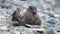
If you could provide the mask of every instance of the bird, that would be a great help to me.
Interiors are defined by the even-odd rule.
[[[24,22],[27,24],[34,25],[41,25],[41,19],[39,19],[39,16],[37,14],[37,8],[34,6],[29,6],[24,14],[24,18],[25,18]]]
[[[39,16],[37,14],[37,8],[34,6],[29,6],[26,11],[23,15],[22,17],[20,13],[19,15],[20,10],[18,9],[15,11],[14,12],[12,15],[12,21],[13,21],[17,22],[13,24],[16,26],[29,26],[25,24],[34,25],[41,25],[41,20]]]
[[[21,11],[18,7],[17,10],[14,11],[12,15],[12,21],[14,22],[13,25],[16,26],[22,26],[22,21],[23,23],[22,19],[23,21],[23,15],[22,17],[20,13]]]

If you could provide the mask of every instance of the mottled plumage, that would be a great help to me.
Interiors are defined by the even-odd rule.
[[[23,16],[22,16],[19,14],[20,10],[18,8],[12,15],[12,21],[16,21],[18,22],[13,24],[15,25],[25,26],[25,24],[36,25],[41,25],[41,21],[38,15],[37,14],[37,8],[33,6],[29,6]]]

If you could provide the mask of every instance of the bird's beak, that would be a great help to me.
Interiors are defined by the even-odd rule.
[[[35,14],[38,12],[35,10],[33,10],[32,13]]]

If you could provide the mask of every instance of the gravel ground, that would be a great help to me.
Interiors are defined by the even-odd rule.
[[[13,23],[11,19],[12,19],[12,16],[11,16],[16,9],[19,8],[21,11],[21,15],[23,15],[27,8],[32,5],[37,7],[38,12],[37,12],[40,17],[42,20],[42,25],[40,26],[45,27],[47,27],[48,28],[52,27],[57,30],[53,30],[55,31],[60,30],[60,11],[59,13],[60,9],[60,3],[59,5],[60,1],[60,0],[0,0],[0,15],[4,16],[4,19],[6,19],[6,26],[8,26],[12,23]],[[5,31],[1,32],[1,34],[7,33],[8,34],[20,34],[20,31],[16,31],[13,29],[14,30],[9,32]],[[30,31],[29,29],[29,33],[31,31],[32,34],[34,34],[31,29]],[[4,22],[2,22],[3,24],[1,25],[5,24],[5,22],[3,19]],[[19,27],[14,27],[17,28],[19,30],[20,30]],[[2,31],[1,29],[0,31]],[[25,33],[24,31],[23,33]],[[0,16],[0,18],[1,18],[1,17]],[[0,21],[1,22],[1,19]],[[21,28],[21,27],[20,26],[20,28]],[[58,29],[58,27],[59,27],[59,28]],[[58,34],[58,33],[57,32],[57,34]]]

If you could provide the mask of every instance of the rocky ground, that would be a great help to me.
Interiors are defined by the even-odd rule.
[[[44,34],[50,34],[51,33],[51,34],[60,34],[60,33],[57,32],[57,31],[60,31],[60,12],[59,12],[60,11],[60,4],[59,3],[60,3],[60,0],[0,0],[0,22],[4,24],[4,26],[6,26],[7,28],[4,27],[4,28],[2,28],[0,29],[0,34],[36,34],[32,30],[29,30],[29,29],[26,30],[25,27],[21,27],[20,25],[19,27],[14,27],[12,28],[10,24],[13,23],[12,20],[11,20],[12,16],[11,16],[13,12],[18,8],[21,10],[21,15],[24,14],[25,11],[29,6],[33,5],[33,6],[36,6],[38,11],[39,11],[37,12],[40,17],[42,19],[42,24],[41,27],[47,27],[47,30],[44,32]],[[53,29],[52,31],[51,29]],[[2,26],[2,25],[1,25]],[[8,26],[9,26],[9,27]],[[22,29],[23,28],[23,29]],[[8,29],[9,29],[9,30]],[[8,31],[7,30],[8,30]],[[48,32],[47,32],[48,31]]]

